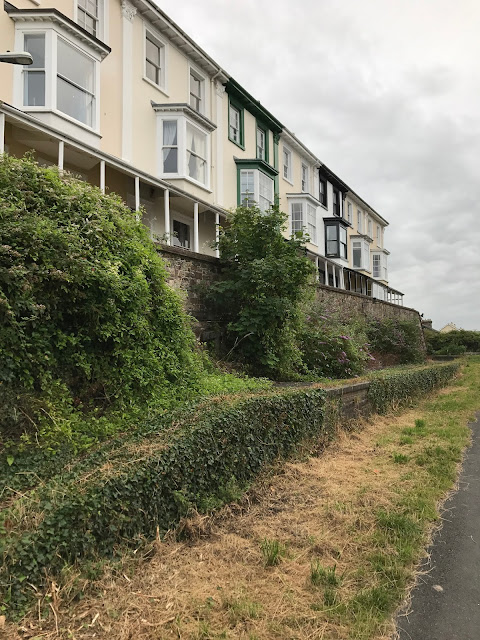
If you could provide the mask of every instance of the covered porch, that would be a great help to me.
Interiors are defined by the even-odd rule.
[[[98,187],[104,193],[114,193],[120,196],[128,206],[142,216],[142,221],[148,229],[152,240],[166,245],[178,246],[199,253],[218,257],[218,250],[214,248],[218,235],[221,216],[226,216],[221,208],[200,200],[162,180],[138,170],[130,164],[70,137],[44,124],[34,117],[4,103],[0,103],[0,154],[7,153],[18,158],[33,151],[39,164],[58,167],[58,171],[68,171],[78,178]]]

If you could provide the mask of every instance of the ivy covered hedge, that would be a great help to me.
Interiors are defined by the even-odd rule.
[[[59,499],[58,491],[44,492],[44,497],[36,506],[36,511],[43,514],[37,527],[26,528],[14,541],[13,536],[3,547],[4,563],[0,573],[0,584],[7,607],[20,612],[27,604],[33,592],[28,583],[41,587],[46,574],[58,574],[66,563],[113,553],[116,545],[125,544],[126,539],[137,545],[140,536],[153,537],[158,526],[162,532],[177,524],[193,505],[204,511],[232,499],[232,494],[244,490],[263,466],[277,458],[287,456],[302,440],[325,434],[323,425],[325,393],[322,389],[307,390],[286,390],[221,404],[201,411],[180,427],[176,426],[168,443],[156,447],[150,440],[143,450],[140,442],[131,448],[131,459],[123,459],[117,464],[103,464],[97,472],[84,475],[64,487]]]
[[[376,377],[371,381],[368,392],[368,398],[373,410],[378,413],[383,413],[394,407],[406,404],[411,400],[428,393],[437,388],[444,386],[457,373],[459,366],[459,362],[453,362],[448,364],[436,365],[415,369],[411,369],[383,372],[381,376]]]

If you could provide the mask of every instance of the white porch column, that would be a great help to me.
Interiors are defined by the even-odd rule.
[[[59,171],[63,171],[64,167],[64,142],[65,141],[61,140],[58,143],[58,167]]]
[[[345,289],[344,271],[344,267],[340,267],[339,272],[339,287],[343,289]]]
[[[318,282],[319,280],[319,258],[317,255],[315,258],[315,281]]]
[[[215,240],[216,244],[215,255],[218,259],[220,256],[220,252],[218,246],[219,238],[219,234],[220,216],[218,212],[215,212]]]
[[[171,245],[170,228],[170,218],[169,195],[169,190],[165,188],[164,195],[164,215],[165,237],[165,241],[167,245]]]
[[[135,176],[135,211],[138,212],[140,208],[140,180],[138,176]],[[137,213],[137,220],[139,219],[139,215]]]
[[[199,252],[199,244],[198,229],[199,223],[198,206],[198,202],[194,202],[194,210],[193,233],[193,248],[194,252]]]
[[[337,288],[337,280],[336,273],[336,269],[335,265],[332,265],[333,283],[333,287]]]
[[[328,269],[328,263],[325,259],[324,263],[325,271],[325,285],[329,286]]]
[[[104,194],[105,192],[105,161],[101,159],[100,164],[100,189]]]
[[[1,113],[0,114],[0,155],[4,153],[5,147],[5,114]]]

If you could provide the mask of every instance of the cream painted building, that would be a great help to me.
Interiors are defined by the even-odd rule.
[[[32,66],[0,64],[0,151],[19,156],[33,149],[39,162],[71,171],[105,191],[117,192],[133,210],[143,210],[143,220],[155,241],[210,255],[217,253],[213,246],[226,212],[240,204],[256,204],[265,211],[277,201],[289,217],[288,235],[304,229],[310,234],[306,253],[316,263],[319,282],[401,303],[401,294],[388,287],[383,232],[387,222],[360,199],[300,141],[156,6],[148,0],[19,0],[3,3],[0,10],[0,46],[6,51],[27,51],[34,57]],[[367,217],[362,233],[354,226],[357,207]],[[359,273],[371,284],[359,287],[351,276]],[[358,264],[357,242],[365,255]],[[367,236],[369,219],[372,225],[372,237]],[[348,220],[351,204],[354,220]]]

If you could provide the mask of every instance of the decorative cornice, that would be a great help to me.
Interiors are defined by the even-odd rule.
[[[179,114],[184,115],[189,119],[195,122],[205,129],[209,132],[213,131],[217,128],[215,124],[205,116],[196,111],[186,103],[165,103],[161,104],[151,101],[152,108],[157,113]]]
[[[133,22],[135,16],[137,12],[137,8],[132,5],[128,0],[122,0],[121,5],[121,9],[123,17],[125,17],[128,21]]]

